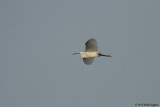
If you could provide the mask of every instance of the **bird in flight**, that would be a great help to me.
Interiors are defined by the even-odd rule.
[[[84,52],[75,53],[72,55],[79,54],[82,59],[83,57],[83,62],[88,65],[91,65],[93,62],[95,57],[99,56],[112,57],[111,55],[105,55],[98,52],[98,49],[97,40],[93,38],[90,39],[85,43],[86,47]]]

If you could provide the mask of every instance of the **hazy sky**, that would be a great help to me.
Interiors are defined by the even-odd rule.
[[[136,107],[135,103],[160,104],[160,22],[160,0],[1,0],[0,3],[0,107]],[[93,64],[89,66],[84,64],[79,55],[73,56],[72,53],[82,51],[85,49],[85,42],[91,38],[95,38],[98,42],[100,52],[106,54],[111,54],[113,58],[100,57],[96,58]]]

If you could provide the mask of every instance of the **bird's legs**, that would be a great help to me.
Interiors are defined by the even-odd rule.
[[[106,55],[99,53],[98,56],[101,56],[112,57],[111,55]]]

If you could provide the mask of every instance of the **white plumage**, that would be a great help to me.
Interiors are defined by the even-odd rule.
[[[94,57],[98,56],[98,52],[80,52],[81,59],[82,58],[87,58]]]
[[[85,44],[86,45],[85,52],[73,53],[76,54],[80,54],[80,57],[83,58],[83,62],[88,65],[92,64],[95,57],[100,56],[113,57],[110,55],[104,55],[100,53],[98,53],[98,48],[97,41],[93,38],[89,39]]]

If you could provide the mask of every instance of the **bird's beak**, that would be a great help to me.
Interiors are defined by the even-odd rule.
[[[113,57],[110,55],[104,55],[107,57]]]
[[[79,53],[73,53],[72,55],[81,54]]]

